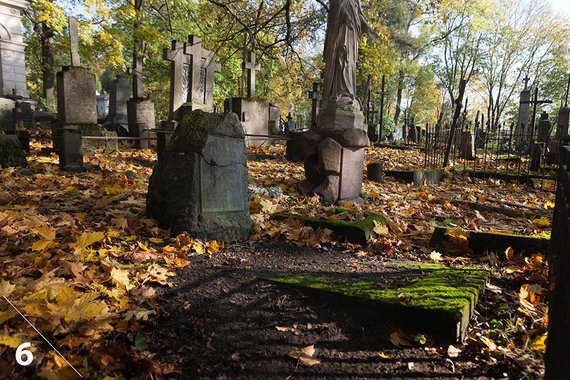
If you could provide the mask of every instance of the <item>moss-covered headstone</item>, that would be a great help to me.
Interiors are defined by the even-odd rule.
[[[153,171],[149,184],[147,199],[147,215],[157,219],[162,227],[171,229],[173,235],[186,231],[195,237],[228,241],[244,239],[249,235],[251,224],[249,209],[247,185],[247,167],[244,131],[236,115],[232,113],[205,113],[199,109],[186,115],[179,124]]]

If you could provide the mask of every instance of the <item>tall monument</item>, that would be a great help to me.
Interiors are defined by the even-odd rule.
[[[364,129],[364,118],[359,101],[356,97],[356,65],[358,54],[358,47],[363,33],[374,34],[364,18],[359,0],[331,0],[330,5],[324,51],[325,67],[323,89],[323,108],[319,114],[316,128],[312,129],[302,137],[301,142],[303,150],[306,179],[300,182],[298,186],[301,194],[318,193],[326,202],[339,203],[345,201],[361,201],[360,195],[362,184],[364,153],[364,148],[370,144],[367,133]]]
[[[0,96],[15,94],[20,96],[27,97],[29,96],[26,83],[25,66],[25,54],[24,50],[26,45],[23,41],[22,26],[20,13],[28,7],[29,2],[25,0],[0,0]]]

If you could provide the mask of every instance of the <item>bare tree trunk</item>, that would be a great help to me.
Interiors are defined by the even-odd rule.
[[[459,92],[458,96],[456,100],[456,106],[453,118],[450,134],[447,143],[446,150],[444,158],[443,167],[446,168],[449,162],[449,158],[454,139],[454,136],[457,128],[462,106],[462,102],[466,87],[467,81],[461,78],[459,86]]]
[[[43,90],[43,96],[48,102],[55,99],[55,79],[54,56],[54,30],[45,24],[47,23],[42,23],[40,35],[41,41],[41,58],[42,68]]]

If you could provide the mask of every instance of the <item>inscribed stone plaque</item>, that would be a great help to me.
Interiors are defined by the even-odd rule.
[[[217,212],[242,211],[247,207],[244,201],[248,199],[244,196],[242,186],[244,177],[247,178],[247,173],[245,153],[245,149],[242,140],[210,135],[207,139],[206,144],[204,148],[200,165],[200,176],[201,192],[200,196],[202,212]]]
[[[341,178],[339,199],[347,199],[359,196],[362,188],[363,169],[364,161],[364,149],[353,149],[343,148],[342,151]]]
[[[183,64],[182,73],[182,78],[181,95],[181,99],[183,99],[186,101],[190,101],[193,99],[188,99],[189,91],[189,81],[190,69],[190,65],[186,63]]]

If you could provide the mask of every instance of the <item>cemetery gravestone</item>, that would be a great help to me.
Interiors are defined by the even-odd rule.
[[[540,116],[538,131],[537,140],[533,147],[532,151],[531,162],[530,170],[534,171],[538,171],[540,169],[543,155],[546,153],[546,149],[550,135],[551,125],[548,113],[544,112]]]
[[[312,91],[309,91],[308,94],[309,98],[312,100],[311,109],[311,129],[317,126],[318,115],[319,113],[320,102],[322,98],[321,87],[321,83],[313,83],[313,87]]]
[[[128,69],[128,73],[133,76],[132,95],[134,96],[127,101],[127,115],[129,135],[132,137],[144,138],[140,140],[135,140],[134,146],[138,149],[147,149],[150,145],[148,138],[150,137],[150,130],[155,130],[155,120],[154,103],[149,99],[144,98],[143,77],[146,73],[143,70],[143,63],[144,41],[136,41],[137,49],[134,54],[133,61],[133,67]]]
[[[265,144],[268,140],[262,136],[268,136],[272,130],[279,126],[279,108],[277,104],[266,101],[256,100],[255,86],[256,82],[255,77],[260,66],[256,62],[256,53],[249,49],[243,48],[244,53],[242,65],[243,75],[245,79],[245,96],[228,99],[224,102],[224,111],[236,113],[242,124],[244,130],[247,135],[260,135],[258,136],[246,136],[246,146],[250,146],[255,145],[259,146]]]
[[[463,131],[459,133],[461,134],[460,150],[461,158],[468,160],[475,160],[475,135],[469,131]]]
[[[147,200],[147,215],[157,219],[162,227],[171,229],[173,235],[185,231],[198,238],[229,241],[244,239],[248,236],[251,226],[249,211],[247,180],[248,176],[247,168],[244,131],[236,115],[232,113],[220,114],[211,114],[197,109],[183,117],[154,169],[150,179]]]
[[[128,128],[127,102],[132,96],[132,89],[130,83],[125,75],[117,75],[111,86],[109,100],[109,113],[107,118],[107,122],[113,124],[120,124],[124,129]]]
[[[529,118],[530,104],[531,92],[525,86],[525,90],[522,91],[520,95],[519,115],[516,132],[517,144],[524,144],[528,142],[529,126]]]

